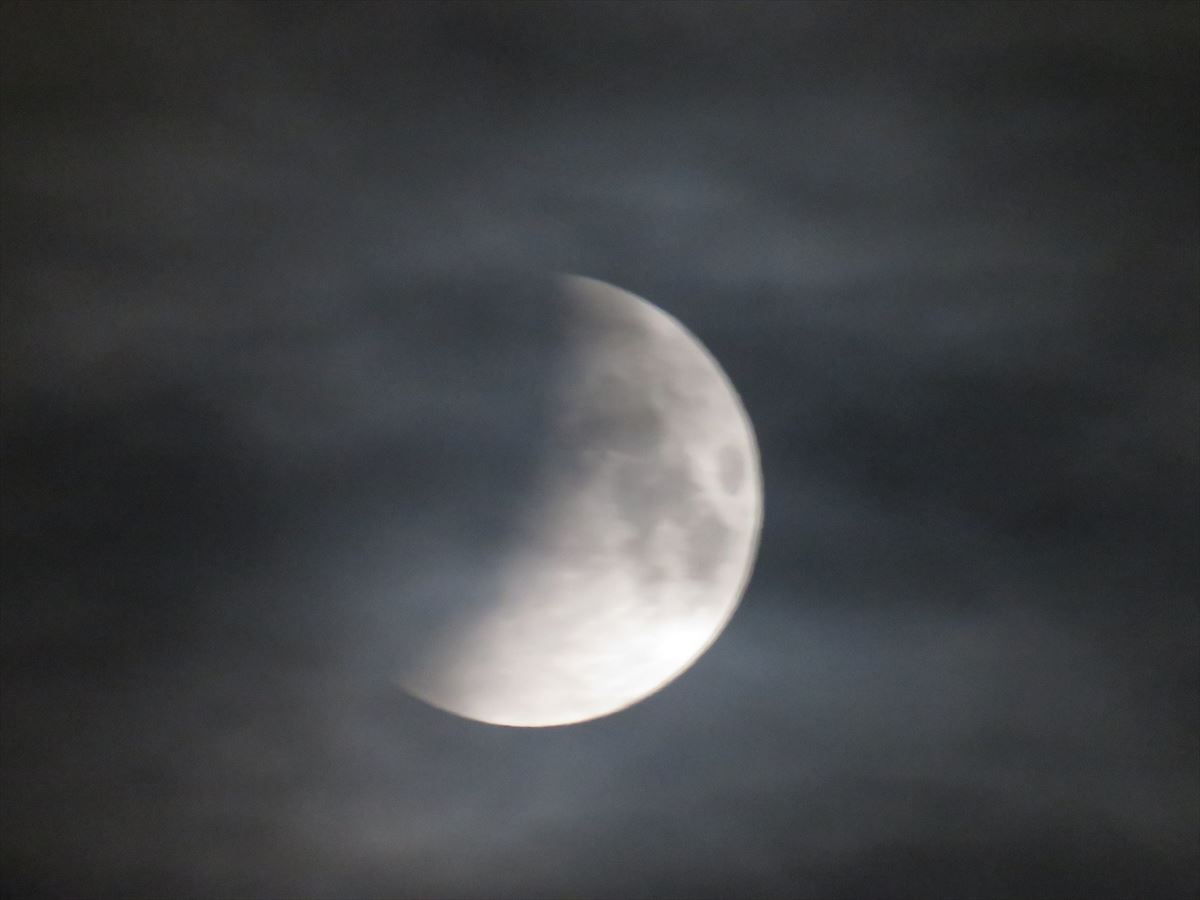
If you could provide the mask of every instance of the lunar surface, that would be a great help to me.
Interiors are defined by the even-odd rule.
[[[718,637],[739,603],[756,552],[762,512],[761,468],[752,427],[731,383],[704,347],[676,319],[634,295],[590,278],[567,276],[561,280],[561,298],[569,307],[571,349],[569,363],[553,393],[555,407],[537,481],[497,576],[494,596],[400,682],[407,691],[430,704],[463,717],[510,726],[549,726],[580,722],[621,710],[657,691],[684,672]]]

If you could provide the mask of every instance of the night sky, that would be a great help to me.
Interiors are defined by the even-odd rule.
[[[1200,881],[1200,4],[705,4],[679,3],[129,4],[5,3],[0,22],[0,348],[2,569],[0,856],[6,897],[352,898],[1193,898]],[[393,676],[420,649],[407,615],[434,615],[445,597],[485,607],[545,455],[547,397],[572,360],[550,274],[587,274],[648,298],[684,322],[712,351],[742,395],[762,449],[765,512],[759,560],[739,611],[713,648],[667,689],[614,716],[560,729],[513,729],[459,719],[404,695]]]

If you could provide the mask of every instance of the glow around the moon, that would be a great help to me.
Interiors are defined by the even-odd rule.
[[[520,532],[496,581],[494,601],[401,680],[407,691],[437,707],[468,718],[510,726],[547,726],[579,722],[619,711],[662,688],[688,668],[720,634],[739,602],[756,553],[762,510],[760,462],[753,431],[735,390],[710,354],[678,321],[643,299],[593,279],[571,276],[561,279],[563,303],[569,304],[576,350],[556,394],[558,407],[539,489],[532,492]]]

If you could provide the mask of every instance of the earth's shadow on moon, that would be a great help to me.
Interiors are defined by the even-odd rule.
[[[373,675],[388,672],[396,685],[409,688],[437,666],[456,636],[495,605],[498,576],[514,547],[521,545],[530,503],[543,484],[557,402],[556,387],[570,368],[573,349],[568,334],[569,313],[551,276],[488,271],[434,279],[406,287],[405,313],[393,325],[406,331],[404,347],[425,346],[426,366],[450,383],[444,395],[453,408],[435,405],[412,417],[403,440],[387,440],[384,452],[369,466],[381,479],[364,479],[364,503],[374,511],[357,527],[368,547],[350,545],[338,578],[355,583],[351,593],[360,597],[356,617],[363,643],[373,659]],[[411,476],[382,497],[370,485],[387,483],[390,466]],[[389,464],[388,454],[400,454],[404,461]],[[353,507],[341,515],[353,517]],[[424,473],[415,483],[413,472]]]

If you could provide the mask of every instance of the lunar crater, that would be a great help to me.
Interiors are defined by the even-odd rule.
[[[736,494],[745,482],[746,460],[743,452],[734,445],[730,444],[723,447],[720,452],[718,464],[719,477],[722,485],[729,494]]]

